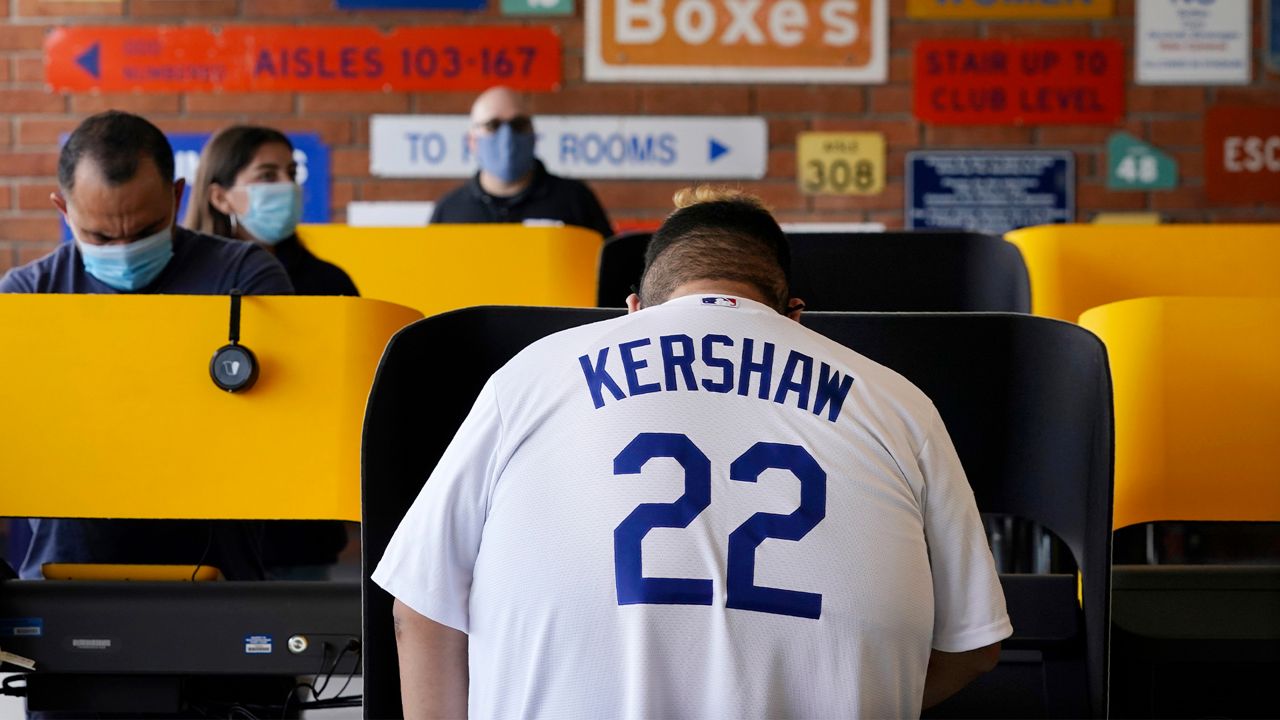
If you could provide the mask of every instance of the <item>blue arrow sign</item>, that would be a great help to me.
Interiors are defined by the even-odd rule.
[[[713,138],[709,138],[709,161],[714,161],[729,152],[729,148],[719,142]]]
[[[90,48],[75,58],[76,63],[95,79],[100,79],[100,43],[94,43]]]

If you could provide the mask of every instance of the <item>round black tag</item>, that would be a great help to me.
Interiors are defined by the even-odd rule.
[[[251,388],[258,376],[258,366],[254,354],[246,347],[233,343],[220,348],[215,352],[210,365],[210,374],[215,384],[220,388],[229,392],[239,392]]]

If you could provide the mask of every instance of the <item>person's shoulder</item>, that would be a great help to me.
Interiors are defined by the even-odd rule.
[[[224,259],[228,261],[236,261],[249,255],[255,250],[262,251],[253,243],[228,239],[217,236],[202,233],[179,226],[175,231],[174,237],[175,243],[175,251],[201,257],[208,258]]]
[[[293,288],[282,266],[271,254],[255,243],[208,235],[180,227],[175,233],[175,253],[182,255],[188,267],[200,268],[202,272],[224,278],[218,283],[229,285],[213,291],[221,294],[235,287],[248,294],[292,294]]]
[[[590,188],[585,182],[573,178],[556,175],[548,171],[544,176],[544,182],[550,188],[557,192],[562,193],[566,192],[581,195],[588,195],[594,198],[594,194]]]
[[[73,242],[62,242],[58,247],[41,257],[20,266],[11,269],[0,278],[0,292],[6,293],[23,292],[47,292],[49,285],[59,277],[67,274],[75,262],[75,250]]]
[[[438,218],[443,213],[462,210],[472,207],[479,203],[472,188],[472,180],[460,184],[440,197],[435,202],[435,207],[433,211],[433,218]],[[446,222],[450,219],[446,218],[442,220],[436,220],[436,222]]]

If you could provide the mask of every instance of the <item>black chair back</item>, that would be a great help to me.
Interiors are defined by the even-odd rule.
[[[1005,643],[1000,667],[938,708],[935,716],[1024,716],[1101,717],[1105,714],[1112,471],[1112,423],[1110,377],[1104,348],[1097,338],[1075,325],[1023,315],[806,313],[808,326],[903,374],[931,397],[947,425],[982,511],[1023,516],[1053,531],[1068,545],[1081,571],[1080,603],[1073,575],[1002,575],[1015,635]],[[363,448],[365,717],[392,717],[401,715],[398,671],[389,595],[369,580],[391,536],[490,374],[526,345],[554,331],[618,315],[616,310],[493,307],[462,310],[422,320],[402,330],[388,345],[369,400]]]
[[[791,295],[802,298],[811,311],[907,312],[1030,312],[1030,291],[1027,271],[1018,247],[997,237],[959,231],[955,232],[816,233],[789,233],[792,257]],[[638,284],[650,233],[629,233],[610,239],[601,250],[597,302],[599,307],[622,307],[632,287]]]

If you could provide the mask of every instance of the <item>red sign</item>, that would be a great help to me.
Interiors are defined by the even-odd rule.
[[[1121,42],[1110,40],[1007,41],[981,40],[977,41],[919,41],[915,47],[914,110],[916,117],[934,124],[995,125],[1078,124],[1114,124],[1124,117],[1124,56]]]
[[[386,33],[368,27],[224,27],[219,33],[203,27],[117,27],[65,27],[50,33],[45,42],[46,81],[56,90],[149,91],[296,91],[481,90],[500,83],[521,90],[546,91],[557,89],[561,78],[561,46],[559,36],[549,28],[468,26],[405,28]]]
[[[1218,106],[1210,109],[1206,116],[1204,138],[1206,198],[1213,203],[1232,205],[1280,202],[1280,107],[1228,107]]]

